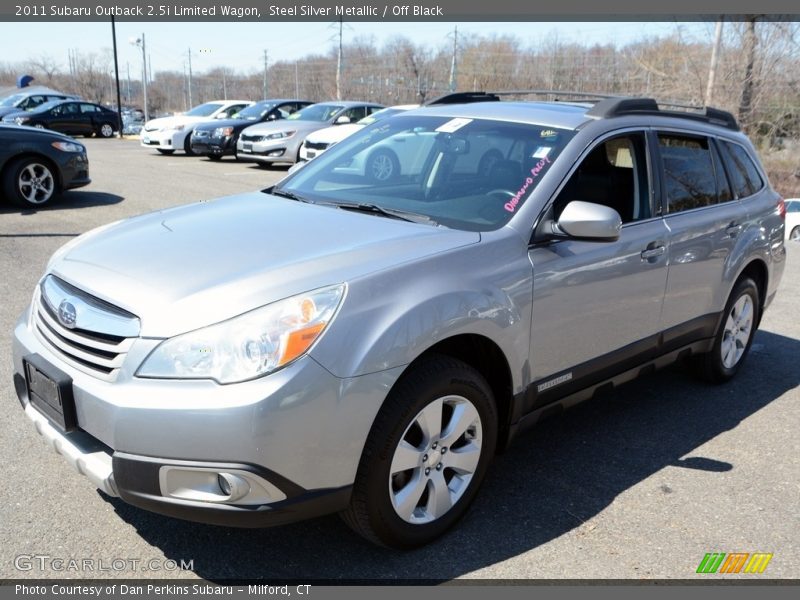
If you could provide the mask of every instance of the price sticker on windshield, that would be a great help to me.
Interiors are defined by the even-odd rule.
[[[463,127],[472,122],[472,119],[460,118],[454,118],[435,129],[436,132],[453,133]]]

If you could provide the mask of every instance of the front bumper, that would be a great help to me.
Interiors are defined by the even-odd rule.
[[[274,140],[256,141],[252,141],[243,140],[241,136],[237,143],[237,154],[239,158],[269,163],[294,163],[296,160],[296,148],[292,148],[289,143],[292,138],[285,138]]]
[[[89,174],[89,164],[88,159],[85,153],[80,153],[69,157],[61,166],[62,188],[64,190],[79,188],[90,184],[91,180]]]
[[[140,137],[140,146],[148,148],[158,148],[168,150],[183,150],[186,136],[190,133],[184,130],[178,131],[173,130],[161,131],[150,131],[142,130]]]
[[[383,398],[400,373],[399,369],[348,379],[336,378],[308,356],[269,376],[248,382],[224,386],[208,381],[147,380],[131,376],[154,342],[150,340],[136,340],[144,346],[137,350],[135,343],[126,359],[136,364],[122,368],[115,382],[101,380],[68,365],[29,326],[24,316],[15,327],[13,349],[15,389],[26,414],[46,441],[76,469],[107,494],[148,510],[184,519],[233,526],[264,526],[282,524],[345,509],[364,443]],[[71,378],[78,428],[66,434],[58,429],[29,402],[22,358],[36,354]],[[219,473],[233,472],[262,483],[268,497],[261,504],[198,500],[195,496],[173,494],[160,473],[172,468]]]
[[[207,155],[222,156],[235,154],[236,148],[236,143],[232,136],[218,137],[205,137],[199,138],[193,135],[190,139],[191,148],[194,153],[200,155]]]

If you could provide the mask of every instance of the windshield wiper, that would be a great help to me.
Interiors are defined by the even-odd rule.
[[[382,207],[372,203],[359,203],[355,204],[341,203],[334,204],[344,210],[378,214],[391,218],[417,223],[421,223],[433,225],[439,225],[436,221],[426,215],[412,212]]]
[[[314,204],[314,202],[306,198],[300,196],[290,191],[278,188],[274,188],[270,191],[264,190],[268,193],[278,196],[301,202]]]

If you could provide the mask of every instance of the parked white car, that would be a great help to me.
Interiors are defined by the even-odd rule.
[[[800,198],[785,199],[786,212],[785,229],[786,241],[790,240],[800,242]]]
[[[188,155],[193,155],[190,145],[191,132],[196,124],[217,119],[227,119],[255,102],[240,100],[221,100],[201,104],[182,114],[154,119],[147,122],[141,131],[140,142],[143,147],[153,148],[162,154],[171,154],[178,150],[182,150]]]
[[[418,104],[409,104],[407,105],[398,105],[382,109],[354,123],[329,127],[310,134],[306,139],[300,149],[300,161],[308,161],[319,155],[327,149],[368,125],[374,122],[394,115],[407,110],[418,108]]]

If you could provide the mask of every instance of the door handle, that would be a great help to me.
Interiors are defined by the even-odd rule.
[[[727,227],[725,231],[729,237],[734,238],[739,234],[742,228],[741,224],[733,220]]]
[[[661,245],[655,247],[646,249],[641,252],[641,257],[643,260],[647,260],[658,257],[664,254],[666,250],[665,246]]]

